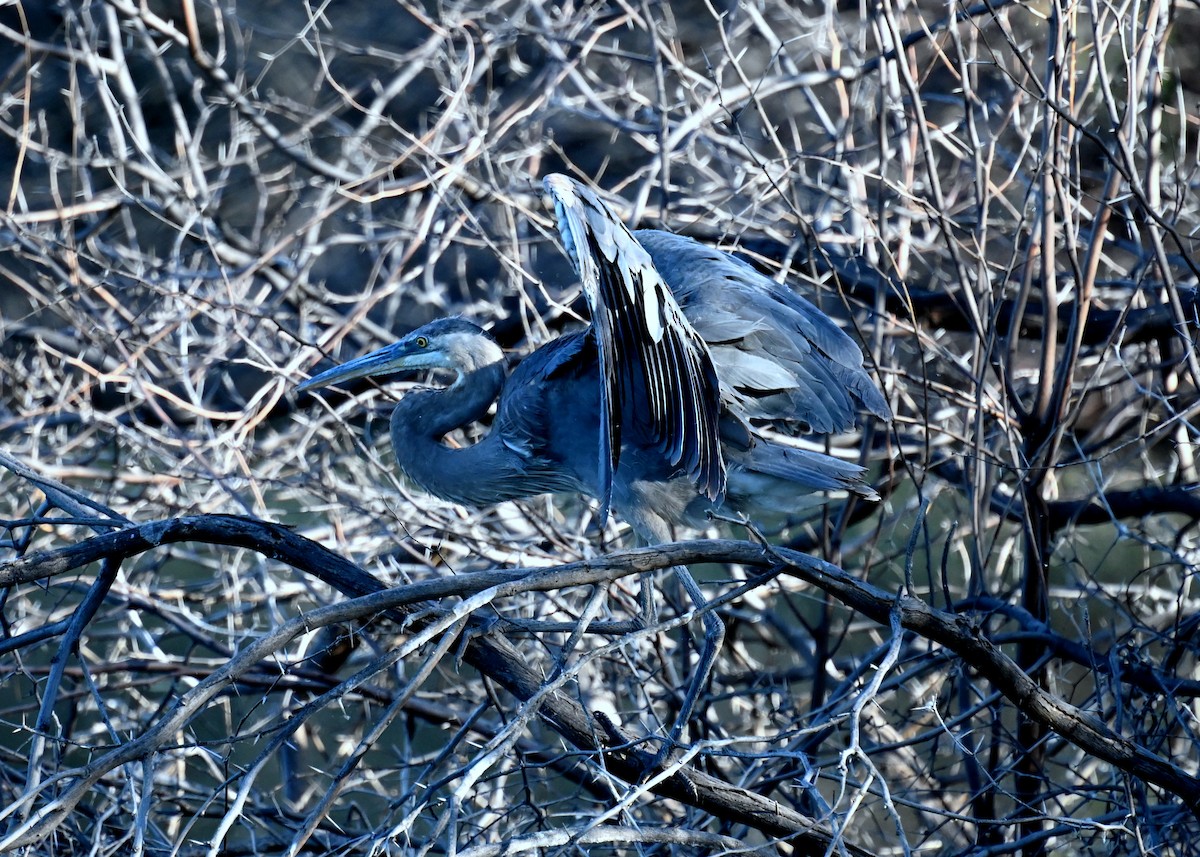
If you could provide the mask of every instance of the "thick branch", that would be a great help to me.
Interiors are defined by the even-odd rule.
[[[1150,515],[1167,514],[1178,514],[1200,521],[1200,484],[1189,484],[1163,486],[1149,485],[1134,489],[1103,491],[1090,498],[1047,502],[1045,511],[1049,528],[1053,534],[1068,526],[1108,524],[1121,519],[1143,519]],[[1027,520],[1028,515],[1021,500],[994,491],[989,503],[992,512],[1019,525]],[[928,469],[952,484],[962,484],[966,477],[961,468],[949,459],[943,459]]]
[[[907,318],[915,310],[925,327],[964,332],[973,332],[969,313],[954,292],[939,288],[927,288],[891,279],[857,259],[814,254],[813,261],[819,269],[835,274],[843,292],[869,306],[874,306],[878,295],[882,297],[886,312]],[[1080,334],[1081,345],[1098,346],[1117,341],[1127,345],[1180,335],[1178,321],[1173,307],[1166,300],[1140,308],[1092,306]],[[1044,306],[1039,302],[1029,302],[1020,313],[1015,299],[996,300],[992,322],[996,335],[1002,338],[1018,333],[1034,336],[1039,334],[1046,318]],[[762,240],[744,242],[745,247],[772,259],[790,258],[789,248],[776,242]],[[1178,288],[1178,296],[1184,312],[1193,316],[1200,312],[1200,288]],[[1055,310],[1055,321],[1065,329],[1076,313],[1073,301],[1064,301]],[[1156,294],[1155,290],[1130,282],[1124,286],[1131,298],[1135,293]],[[1013,330],[1018,321],[1022,330]]]

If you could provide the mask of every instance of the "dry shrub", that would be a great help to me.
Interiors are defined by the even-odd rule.
[[[520,850],[856,853],[1198,853],[1196,529],[1197,90],[1195,6],[1168,3],[821,6],[775,2],[384,4],[89,0],[1,7],[0,440],[4,461],[0,753],[0,843],[30,853],[516,853]],[[394,475],[383,416],[400,386],[297,400],[293,385],[326,359],[347,359],[448,312],[484,321],[518,355],[582,320],[580,297],[539,202],[536,178],[562,171],[602,186],[629,222],[672,229],[739,252],[858,330],[896,417],[832,443],[869,463],[883,503],[838,503],[770,538],[848,569],[730,541],[595,560],[627,537],[619,524],[600,532],[593,505],[561,497],[468,511],[418,493]],[[698,570],[729,631],[710,687],[669,776],[639,773],[686,687],[695,648],[667,566],[708,558]],[[658,568],[662,626],[629,631],[640,569]]]

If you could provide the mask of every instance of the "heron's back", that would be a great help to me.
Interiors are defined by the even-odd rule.
[[[633,234],[648,252],[693,327],[708,344],[727,405],[746,418],[774,423],[779,430],[827,433],[850,429],[860,408],[888,420],[888,404],[863,366],[863,353],[853,339],[815,305],[735,257],[683,236],[656,230],[640,230]]]

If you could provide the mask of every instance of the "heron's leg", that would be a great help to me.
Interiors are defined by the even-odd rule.
[[[701,696],[706,688],[725,633],[724,625],[715,612],[707,610],[708,602],[689,569],[684,566],[674,566],[672,570],[696,611],[700,612],[704,635],[698,662],[686,690],[683,702],[665,740],[647,768],[647,773],[659,769],[670,751],[679,744],[679,740],[690,719]],[[625,506],[642,544],[662,544],[672,541],[674,533],[671,525],[658,509],[653,497],[635,497]],[[650,626],[655,620],[651,580],[646,580],[641,590],[643,619]]]
[[[693,606],[700,613],[704,636],[698,662],[686,692],[683,703],[670,730],[666,741],[656,755],[651,766],[651,770],[659,768],[666,756],[679,742],[680,737],[690,721],[697,702],[707,686],[718,653],[723,641],[725,630],[723,622],[714,611],[704,609],[709,605],[691,572],[684,566],[674,566],[672,570],[680,582]]]

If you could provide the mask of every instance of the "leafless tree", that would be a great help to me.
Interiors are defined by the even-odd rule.
[[[0,507],[6,530],[0,558],[0,851],[20,853],[677,853],[1200,854],[1200,648],[1196,342],[1200,209],[1200,11],[1192,1],[809,5],[774,0],[588,3],[269,3],[258,0],[21,0],[0,6]],[[679,231],[730,250],[794,286],[860,335],[895,418],[819,444],[868,464],[882,503],[834,501],[805,521],[715,522],[707,540],[629,550],[626,530],[572,497],[465,510],[422,495],[395,475],[382,419],[404,384],[298,401],[293,386],[316,366],[357,355],[441,314],[460,313],[487,324],[515,358],[581,320],[582,303],[536,190],[551,170],[601,186],[629,222]],[[693,567],[728,631],[689,737],[660,770],[649,766],[687,686],[698,623],[665,571],[679,562]],[[658,576],[665,602],[657,625],[630,631],[640,579]]]

